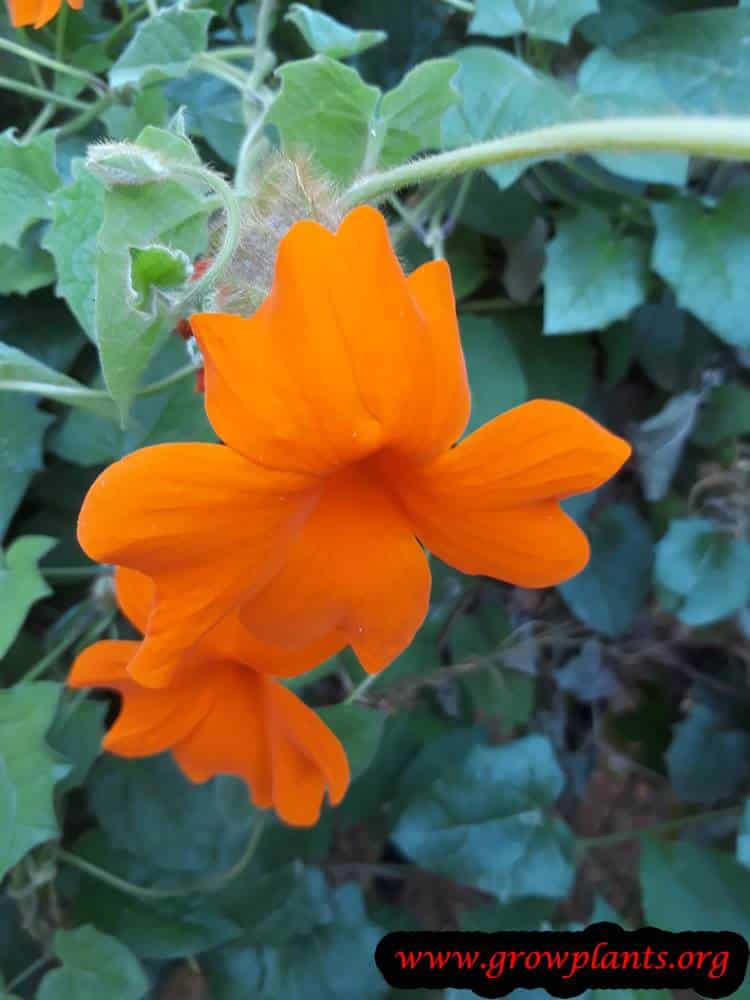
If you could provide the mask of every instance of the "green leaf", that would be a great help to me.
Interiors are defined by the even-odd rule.
[[[0,392],[11,385],[21,385],[24,392],[33,393],[91,412],[110,420],[115,420],[118,415],[113,401],[105,396],[94,395],[74,379],[46,365],[20,350],[0,342]],[[44,418],[44,427],[49,421],[49,414],[38,414]]]
[[[85,467],[113,462],[140,447],[175,441],[195,441],[216,442],[216,437],[207,419],[203,396],[195,391],[195,377],[191,375],[158,392],[136,399],[129,414],[128,424],[125,429],[110,420],[89,415],[82,410],[73,410],[54,428],[49,437],[49,449],[65,461]],[[146,368],[145,382],[149,384],[166,377],[186,363],[187,357],[184,344],[178,337],[171,337]]]
[[[445,111],[459,101],[461,95],[451,83],[460,65],[455,59],[442,58],[424,61],[410,71],[395,88],[387,92],[383,97],[379,107],[377,128],[384,129],[385,137],[378,162],[381,167],[393,166],[404,162],[422,149],[431,148],[439,149],[441,145],[441,124]]]
[[[21,239],[21,244],[19,248],[4,247],[2,252],[3,264],[0,274],[0,295],[27,295],[31,292],[51,284],[55,278],[55,263],[51,255],[39,246],[39,233],[36,227],[32,227]]]
[[[536,37],[567,44],[574,26],[585,16],[598,10],[597,0],[476,0],[475,13],[469,25],[469,31],[474,34],[502,37],[523,33]]]
[[[160,10],[158,14],[140,22],[133,37],[109,71],[110,87],[121,88],[127,85],[141,86],[172,77],[185,76],[194,57],[206,49],[208,25],[213,15],[213,11],[184,9],[178,6]]]
[[[694,386],[699,383],[702,372],[707,368],[721,363],[721,346],[701,324],[687,313],[677,308],[670,292],[658,303],[650,303],[639,308],[631,318],[635,332],[634,354],[650,379],[667,392],[677,392]]]
[[[705,210],[697,201],[683,199],[651,206],[657,229],[652,261],[653,268],[672,288],[680,305],[692,312],[728,344],[750,345],[750,335],[747,331],[747,316],[750,309],[750,287],[746,279],[750,261],[750,238],[744,220],[750,212],[750,189],[740,187],[728,191],[714,210]]]
[[[49,733],[48,740],[52,748],[63,756],[72,765],[69,773],[58,786],[58,794],[63,795],[72,789],[81,786],[94,762],[101,753],[101,744],[105,731],[105,719],[108,709],[107,702],[88,699],[75,704],[72,709],[64,702]]]
[[[49,749],[45,737],[54,717],[60,691],[59,685],[48,682],[33,682],[0,691],[0,841],[0,878],[35,846],[59,835],[53,800],[54,784],[67,774],[68,766],[60,763]]]
[[[666,535],[658,544],[656,552],[655,576],[658,583],[679,598],[677,616],[685,624],[693,626],[705,625],[725,618],[741,608],[750,598],[750,545],[744,540],[719,531],[711,522],[702,517],[673,520]]]
[[[616,504],[606,508],[587,529],[591,545],[591,558],[585,570],[559,587],[559,592],[572,612],[595,631],[614,638],[627,631],[645,600],[649,588],[653,546],[649,529],[633,507],[623,504]]]
[[[545,294],[544,334],[562,334],[584,332],[605,327],[626,316],[646,299],[648,270],[646,245],[639,238],[619,236],[612,228],[606,216],[594,210],[584,208],[572,218],[559,221],[555,238],[550,242],[544,274]]]
[[[291,997],[303,997],[307,1000],[350,1000],[354,983],[357,995],[378,1000],[387,996],[390,990],[377,970],[372,957],[383,930],[369,921],[365,912],[361,889],[350,883],[328,891],[328,916],[307,933],[298,935],[279,947],[257,946],[250,933],[247,942],[229,946],[207,955],[201,963],[206,972],[213,995],[224,1000],[246,1000],[250,996],[263,1000],[284,1000]]]
[[[727,728],[726,722],[707,705],[697,703],[692,705],[687,717],[675,726],[672,741],[666,755],[669,776],[676,793],[684,802],[710,806],[734,796],[750,777],[750,734],[741,730]]]
[[[614,673],[603,662],[601,645],[597,639],[589,639],[584,642],[579,652],[565,661],[564,665],[555,672],[554,677],[560,688],[575,696],[579,700],[587,703],[612,698],[621,688]]]
[[[563,899],[571,888],[574,871],[572,861],[572,835],[564,823],[548,814],[563,789],[564,778],[548,739],[535,734],[501,747],[475,746],[458,764],[445,755],[442,775],[415,794],[402,813],[392,835],[399,848],[420,865],[494,894],[503,902],[526,896]],[[412,767],[419,766],[419,757]]]
[[[461,146],[486,139],[497,138],[542,126],[572,120],[578,115],[572,93],[556,80],[532,69],[519,60],[501,50],[483,46],[475,46],[457,50],[452,56],[461,64],[456,83],[463,96],[462,104],[448,109],[443,120],[443,138],[446,147]],[[487,167],[487,172],[500,188],[507,188],[522,174],[532,160]]]
[[[89,923],[118,939],[141,958],[168,959],[198,954],[238,937],[242,929],[219,910],[215,896],[198,895],[162,900],[139,899],[122,893],[84,874],[76,872],[77,885],[73,897],[71,917],[77,923]],[[95,830],[84,835],[75,844],[76,855],[134,884],[153,885],[158,883],[159,871],[140,862],[131,854],[110,848],[100,830]],[[174,886],[176,879],[172,874],[166,884]]]
[[[190,783],[167,753],[156,756],[135,760],[105,756],[98,761],[87,783],[92,808],[113,847],[124,850],[164,870],[206,874],[225,870],[235,861],[245,846],[254,815],[245,785],[236,778],[222,778],[198,785]]]
[[[300,149],[309,151],[319,164],[343,185],[351,181],[363,162],[370,132],[370,124],[379,98],[379,89],[364,83],[356,71],[324,56],[317,56],[309,59],[285,64],[276,72],[282,82],[281,89],[273,104],[268,118],[279,129],[284,151],[288,154]]]
[[[102,116],[106,124],[110,138],[120,141],[134,141],[146,126],[164,127],[167,121],[168,111],[168,103],[162,86],[157,84],[134,93],[131,106],[116,105],[107,109]]]
[[[73,168],[74,180],[57,191],[52,198],[52,220],[43,244],[53,255],[57,270],[56,294],[66,301],[89,338],[95,339],[95,285],[97,238],[103,220],[104,189],[100,181],[82,169],[81,161],[76,161]]]
[[[154,311],[156,307],[155,299],[159,290],[177,288],[187,281],[192,272],[192,263],[185,253],[179,250],[171,250],[167,247],[156,245],[131,249],[131,281],[137,297],[137,309]]]
[[[687,392],[671,398],[659,412],[645,421],[632,427],[630,433],[645,498],[652,503],[662,500],[666,495],[679,466],[686,446],[695,425],[703,396],[701,392]]]
[[[206,201],[191,187],[169,180],[160,183],[114,186],[106,192],[103,223],[98,240],[96,280],[96,331],[106,385],[122,413],[126,413],[141,376],[159,341],[171,324],[168,305],[161,285],[153,287],[159,291],[143,309],[134,282],[132,249],[141,250],[156,246],[169,247],[173,253],[180,251],[193,260],[206,242]],[[194,162],[196,153],[188,141],[174,134],[149,127],[139,136],[138,145],[176,161]],[[174,272],[168,276],[170,287]]]
[[[51,131],[45,132],[25,142],[17,141],[11,128],[0,134],[0,245],[18,248],[23,234],[33,222],[50,217],[50,194],[58,187],[60,180],[55,167],[55,133]]]
[[[319,715],[343,744],[349,762],[352,781],[367,769],[374,758],[380,744],[385,718],[382,713],[356,704],[341,704],[319,709]]]
[[[750,934],[750,873],[738,864],[729,854],[685,841],[661,841],[646,837],[641,847],[641,878],[645,916],[648,924],[669,931],[717,931],[732,930],[747,938]],[[750,992],[747,984],[732,996],[746,1000]]]
[[[745,435],[750,433],[750,390],[735,383],[720,386],[713,390],[701,412],[693,438],[696,443],[706,447],[713,447],[728,439]]]
[[[518,405],[527,399],[527,385],[522,365],[512,341],[493,319],[464,314],[460,317],[461,335],[472,397],[471,419],[466,432],[471,432],[504,411]]]
[[[378,30],[354,30],[321,11],[316,11],[301,3],[293,3],[284,18],[295,25],[313,51],[334,59],[345,59],[384,42],[387,37],[386,32]]]
[[[54,969],[46,974],[37,993],[38,1000],[100,1000],[104,997],[120,1000],[140,1000],[148,991],[149,983],[139,963],[126,947],[114,938],[100,932],[90,926],[84,926],[71,931],[57,930],[53,942],[53,953],[63,963],[62,968]]]
[[[738,831],[737,842],[737,860],[746,868],[750,869],[750,799],[746,799]]]
[[[37,562],[55,546],[56,539],[29,535],[15,540],[3,555],[0,549],[0,605],[3,609],[3,615],[0,621],[0,658],[7,651],[24,622],[29,610],[36,601],[52,592],[38,570]]]
[[[20,503],[33,476],[43,466],[42,443],[46,431],[53,419],[51,415],[38,410],[35,399],[27,396],[0,390],[0,481],[2,485],[0,492],[0,540],[4,535],[8,526]]]

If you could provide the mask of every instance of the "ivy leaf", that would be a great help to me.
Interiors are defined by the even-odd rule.
[[[672,740],[666,755],[669,776],[676,793],[684,802],[710,806],[734,796],[750,777],[750,734],[741,730],[727,728],[725,721],[707,705],[697,703],[692,706],[686,719],[675,726]]]
[[[713,390],[701,412],[693,438],[696,443],[706,447],[715,446],[730,438],[738,437],[750,433],[750,390],[735,383],[731,383],[717,387]]]
[[[100,181],[82,169],[81,161],[75,161],[73,169],[74,181],[56,191],[52,198],[52,220],[43,244],[53,255],[57,271],[56,294],[65,299],[87,336],[93,340],[95,336],[95,284],[97,237],[103,220],[104,189]]]
[[[750,934],[750,873],[742,867],[727,853],[685,841],[659,841],[650,837],[643,840],[641,850],[641,878],[645,916],[649,925],[675,932],[692,930],[719,931],[730,929],[747,938]],[[746,999],[749,991],[745,988],[732,995]]]
[[[38,1000],[99,1000],[103,997],[111,997],[120,1000],[142,1000],[149,988],[148,980],[137,960],[126,947],[114,938],[88,925],[70,931],[58,930],[53,938],[53,953],[63,963],[61,968],[50,970],[43,979],[37,995]]]
[[[621,689],[619,683],[613,672],[603,663],[601,644],[595,638],[584,641],[580,651],[565,661],[564,665],[555,672],[554,677],[560,688],[572,694],[581,701],[588,703],[611,698]]]
[[[193,260],[205,243],[207,210],[204,199],[193,188],[172,180],[156,183],[112,186],[105,194],[103,223],[99,234],[96,270],[96,301],[95,324],[104,377],[107,387],[123,415],[127,412],[138,382],[160,339],[166,332],[170,323],[167,302],[163,295],[153,296],[143,305],[135,284],[133,249],[144,252],[150,248],[169,247],[172,255],[181,253]],[[138,145],[161,153],[171,159],[193,162],[196,155],[192,146],[178,135],[149,127],[139,136]],[[150,287],[163,289],[154,283],[157,276],[153,269],[149,275]],[[167,289],[172,287],[175,271],[169,269]],[[147,257],[153,262],[153,253]]]
[[[276,72],[282,82],[281,89],[272,106],[268,119],[279,129],[284,150],[288,153],[305,148],[330,175],[344,185],[351,181],[363,162],[370,132],[370,125],[379,97],[379,89],[365,84],[355,70],[325,56],[316,56],[309,59],[285,64]]]
[[[653,268],[672,288],[680,305],[693,313],[727,343],[740,346],[750,345],[747,317],[750,310],[750,287],[747,281],[747,273],[750,266],[750,238],[744,220],[750,212],[750,189],[740,187],[728,191],[715,209],[706,211],[697,201],[685,199],[653,205],[651,211],[658,229],[652,259]]]
[[[93,396],[88,390],[74,379],[39,361],[15,347],[0,342],[0,392],[6,386],[22,386],[25,392],[38,394],[96,414],[110,420],[115,420],[117,416],[116,408],[110,398]],[[46,427],[51,418],[48,414],[39,413],[41,427]]]
[[[521,404],[528,398],[526,377],[516,348],[512,340],[494,320],[463,314],[460,320],[461,336],[472,393],[471,417],[467,430],[467,434],[481,426],[501,412]]]
[[[559,221],[555,238],[548,245],[547,262],[544,272],[545,294],[544,334],[566,334],[600,329],[626,316],[645,300],[647,291],[648,257],[646,245],[639,238],[618,236],[612,228],[606,216],[594,210],[584,209],[571,218]]]
[[[687,313],[677,307],[671,293],[667,293],[660,302],[643,305],[633,314],[632,323],[635,331],[634,352],[639,363],[653,382],[667,392],[673,393],[695,386],[706,369],[721,363],[722,347],[704,326]]]
[[[535,734],[501,747],[474,746],[459,764],[445,756],[442,774],[414,795],[403,810],[392,836],[397,845],[420,865],[496,895],[502,903],[524,896],[564,899],[573,883],[572,836],[567,826],[548,812],[563,790],[564,778],[548,739]],[[419,756],[409,770],[420,767]]]
[[[68,766],[59,762],[44,740],[54,717],[60,691],[58,683],[38,682],[19,685],[0,691],[0,846],[0,879],[34,846],[59,835],[53,800],[54,785],[69,771]]]
[[[23,142],[16,139],[11,128],[0,134],[0,245],[18,248],[23,234],[34,221],[50,218],[50,194],[58,187],[60,180],[55,167],[55,133],[50,131],[42,133],[30,140]]]
[[[443,120],[443,139],[446,147],[460,146],[492,138],[497,138],[542,126],[572,120],[580,115],[572,93],[558,81],[531,68],[506,52],[485,46],[473,46],[457,50],[452,57],[461,64],[456,84],[463,97],[462,103],[448,110]],[[525,160],[520,162],[497,165],[486,169],[489,175],[501,189],[509,187],[533,161]]]
[[[43,467],[42,442],[47,429],[53,420],[52,416],[39,410],[33,397],[0,391],[0,481],[3,485],[0,491],[0,540],[4,535],[8,526],[20,503],[33,476]]]
[[[321,11],[314,10],[301,3],[293,3],[284,18],[295,25],[313,51],[333,59],[345,59],[358,54],[372,47],[383,43],[387,37],[386,32],[378,30],[354,30]]]
[[[750,546],[745,540],[720,532],[708,519],[694,517],[672,521],[666,534],[659,542],[656,552],[655,574],[657,582],[678,599],[677,617],[687,625],[696,626],[705,625],[723,619],[737,611],[750,600]]]
[[[355,704],[342,704],[320,709],[318,714],[343,744],[350,765],[351,777],[353,781],[367,769],[377,753],[381,738],[385,719],[383,713]]]
[[[680,463],[685,448],[694,428],[703,396],[701,392],[687,392],[671,398],[659,412],[647,420],[632,427],[630,435],[637,461],[637,466],[645,497],[650,502],[657,502],[665,497]]]
[[[599,11],[597,0],[507,0],[503,3],[496,0],[476,0],[475,13],[469,24],[469,33],[499,37],[505,37],[526,32],[534,37],[567,44],[574,26],[585,16]]]
[[[307,933],[298,935],[279,947],[258,947],[250,933],[247,941],[231,945],[209,954],[202,962],[213,994],[225,1000],[245,1000],[250,995],[270,1000],[280,1000],[285,997],[303,996],[308,1000],[351,1000],[353,982],[358,995],[378,1000],[389,995],[389,989],[377,970],[371,956],[384,930],[371,923],[366,914],[360,887],[350,883],[328,891],[329,916]]]
[[[384,95],[378,109],[378,122],[376,126],[384,130],[385,136],[378,162],[380,166],[387,167],[403,163],[420,150],[428,148],[441,148],[441,123],[446,110],[460,100],[460,94],[452,83],[460,64],[454,59],[442,58],[424,61],[407,74],[398,85]]]
[[[63,796],[70,790],[82,785],[91,767],[101,752],[101,744],[105,731],[105,719],[108,709],[107,702],[88,699],[75,704],[73,708],[63,702],[63,708],[58,714],[50,731],[48,739],[51,747],[58,752],[72,765],[70,771],[58,786],[58,793]]]
[[[628,629],[642,605],[649,589],[652,558],[652,541],[649,529],[633,507],[623,504],[615,504],[605,509],[587,529],[591,546],[591,558],[585,569],[574,578],[560,585],[559,592],[572,612],[595,631],[611,637],[619,636]]]
[[[0,271],[0,295],[27,295],[31,292],[51,284],[55,278],[55,263],[51,255],[39,245],[39,233],[35,225],[24,234],[18,248],[3,247],[3,265]]]
[[[119,940],[140,957],[165,960],[198,954],[237,938],[241,933],[241,927],[218,910],[216,895],[191,895],[173,899],[157,900],[133,898],[79,873],[74,873],[78,883],[73,894],[72,915],[74,922],[90,923]],[[99,829],[87,833],[75,842],[75,855],[135,884],[157,885],[161,873],[125,851],[113,849]],[[171,875],[168,884],[175,885],[175,877]]]
[[[188,71],[194,57],[206,49],[208,25],[214,13],[209,10],[190,10],[175,6],[160,11],[155,15],[140,22],[133,37],[109,71],[110,86],[116,89],[129,85],[141,86],[172,77],[184,76]]]
[[[48,537],[28,535],[15,540],[5,553],[0,548],[0,605],[3,609],[3,615],[0,621],[0,658],[7,651],[24,622],[31,606],[38,600],[52,592],[38,570],[38,561],[55,546],[56,540]]]
[[[246,787],[236,778],[222,778],[198,785],[189,783],[168,754],[136,760],[128,760],[107,756],[98,761],[87,783],[92,808],[113,847],[124,850],[165,871],[208,874],[226,869],[235,861],[245,845],[255,815],[248,800]]]

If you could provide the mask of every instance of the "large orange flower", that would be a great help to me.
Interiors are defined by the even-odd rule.
[[[167,444],[135,452],[104,471],[87,496],[78,525],[81,544],[92,558],[138,568],[156,581],[156,596],[144,644],[129,669],[142,684],[165,684],[193,642],[233,610],[260,639],[289,649],[321,638],[334,629],[344,633],[367,672],[379,671],[409,644],[426,615],[430,588],[428,561],[420,543],[465,573],[486,575],[526,587],[553,586],[581,571],[590,555],[586,537],[558,505],[561,499],[598,487],[616,472],[631,453],[628,445],[575,408],[546,400],[533,401],[501,415],[454,447],[469,420],[470,400],[448,267],[444,261],[431,262],[406,278],[391,247],[384,218],[371,207],[351,211],[335,234],[308,220],[295,225],[280,245],[272,293],[250,320],[227,314],[196,314],[190,321],[205,358],[207,413],[224,445]]]
[[[42,27],[58,14],[64,0],[8,0],[8,6],[11,22],[14,27],[33,26],[36,30]],[[67,0],[68,5],[71,9],[80,10],[83,6],[83,0]]]
[[[125,757],[142,757],[170,750],[184,773],[194,782],[202,782],[217,774],[236,774],[248,784],[254,804],[262,809],[273,806],[281,818],[291,825],[306,826],[317,822],[326,788],[333,805],[342,800],[349,782],[348,760],[339,741],[317,714],[272,676],[300,674],[342,647],[344,638],[331,636],[291,655],[269,647],[251,637],[235,617],[228,616],[197,643],[172,685],[157,690],[140,686],[128,675],[128,666],[140,644],[135,641],[101,641],[87,648],[76,660],[67,683],[74,688],[101,686],[115,689],[122,697],[121,713],[103,740],[103,748]],[[133,570],[117,569],[116,578],[117,599],[124,613],[140,631],[145,628],[153,595],[152,581]]]

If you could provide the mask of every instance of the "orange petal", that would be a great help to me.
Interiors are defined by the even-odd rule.
[[[15,27],[20,27],[33,25],[37,18],[42,7],[42,0],[8,0],[8,7],[11,23]]]
[[[319,817],[323,792],[326,787],[332,806],[341,803],[349,784],[350,772],[347,757],[339,740],[316,713],[306,705],[291,691],[279,684],[269,683],[263,687],[274,764],[273,787],[275,808],[286,821],[295,825],[312,825]]]
[[[558,500],[596,488],[615,474],[631,453],[629,445],[571,406],[539,399],[501,415],[435,461],[420,466],[390,463],[391,480],[412,520],[417,535],[433,553],[465,573],[487,575],[527,588],[555,585],[579,572],[588,561],[589,547],[584,535],[559,507]]]
[[[468,395],[447,268],[443,264],[406,279],[389,242],[385,220],[374,208],[360,207],[348,215],[335,236],[313,221],[302,221],[294,225],[279,247],[273,291],[250,320],[215,313],[191,316],[191,325],[205,357],[207,412],[219,436],[237,450],[268,467],[324,473],[365,457],[388,441],[421,456],[436,454],[458,437],[468,417]]]
[[[427,561],[404,514],[380,486],[377,479],[360,466],[338,474],[328,484],[303,529],[291,547],[283,567],[270,583],[239,610],[240,618],[253,633],[265,641],[286,647],[303,646],[337,629],[347,636],[365,669],[373,673],[383,668],[410,643],[427,612],[431,578]]]
[[[292,677],[306,672],[321,664],[349,644],[348,637],[342,632],[334,631],[304,646],[292,649],[272,645],[257,638],[241,623],[237,613],[232,613],[213,628],[200,640],[190,657],[197,660],[208,658],[221,661],[236,661],[261,672],[280,677]]]
[[[78,536],[83,549],[94,559],[138,570],[155,581],[155,597],[144,642],[129,669],[133,677],[145,685],[158,687],[168,683],[186,650],[244,599],[264,585],[282,565],[288,544],[315,501],[306,478],[259,469],[224,446],[205,444],[171,444],[142,449],[117,462],[100,475],[86,497],[79,517]]]
[[[253,671],[225,665],[216,667],[212,681],[217,694],[213,707],[187,737],[173,747],[175,759],[188,777],[195,782],[203,782],[218,774],[233,774],[243,779],[249,787],[253,803],[260,808],[268,808],[272,803],[272,764],[262,692],[264,678]]]
[[[38,7],[37,16],[33,26],[35,29],[39,29],[53,19],[60,9],[62,0],[42,0]]]
[[[123,614],[141,634],[145,633],[152,608],[154,593],[154,585],[151,579],[143,574],[131,569],[121,566],[116,568],[114,578],[117,602]]]
[[[95,686],[111,688],[119,693],[122,699],[119,716],[102,741],[103,748],[118,755],[128,757],[143,757],[164,751],[185,737],[189,732],[209,710],[214,697],[210,686],[184,685],[168,689],[156,690],[141,687],[130,679],[127,668],[140,643],[128,641],[103,641],[94,644],[82,652],[74,663],[68,682],[69,686],[76,688]]]

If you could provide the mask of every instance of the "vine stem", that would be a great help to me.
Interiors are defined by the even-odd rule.
[[[378,674],[372,674],[367,677],[355,687],[344,701],[343,704],[350,704],[355,702],[373,685],[380,675]]]
[[[672,832],[688,825],[722,818],[739,817],[743,807],[733,806],[698,813],[670,820],[647,827],[641,830],[633,830],[597,836],[578,838],[577,846],[580,851],[585,851],[591,848],[611,846],[648,835],[658,835]]]
[[[0,88],[17,92],[44,102],[53,102],[59,105],[77,110],[87,111],[94,106],[75,98],[71,98],[54,92],[0,75]]]
[[[213,891],[238,877],[246,868],[252,859],[259,845],[266,822],[266,816],[260,816],[255,823],[246,847],[238,861],[224,872],[212,878],[199,881],[189,885],[163,889],[140,886],[122,878],[82,858],[63,849],[59,850],[57,854],[58,859],[86,873],[100,881],[122,892],[135,897],[154,900],[176,898]]]
[[[508,162],[562,154],[600,151],[630,153],[639,152],[670,152],[733,160],[750,160],[750,117],[654,116],[583,121],[540,128],[424,157],[398,167],[362,177],[351,186],[342,199],[346,208],[351,208],[366,201],[374,201],[402,188],[446,176],[454,176],[473,170]]]
[[[103,85],[99,79],[87,71],[68,65],[56,58],[52,58],[27,47],[0,37],[0,49],[7,51],[12,54],[63,74],[83,80],[91,87],[101,92]],[[62,9],[59,17],[62,18]]]

